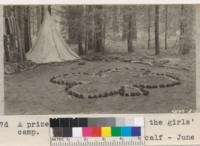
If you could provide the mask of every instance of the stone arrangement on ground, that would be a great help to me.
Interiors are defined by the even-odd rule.
[[[84,99],[87,98],[102,98],[116,95],[118,94],[122,96],[138,96],[142,95],[146,96],[150,94],[151,89],[158,88],[167,88],[179,85],[181,84],[180,79],[174,75],[167,73],[159,73],[153,72],[148,69],[142,68],[140,69],[124,67],[122,68],[110,68],[97,71],[99,72],[94,73],[80,72],[60,75],[54,76],[49,81],[56,84],[65,85],[65,89],[68,94],[75,97]]]

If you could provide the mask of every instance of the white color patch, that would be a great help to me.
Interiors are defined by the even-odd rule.
[[[134,118],[128,117],[126,117],[125,120],[125,126],[134,126]]]
[[[139,126],[143,127],[144,125],[144,118],[140,117],[136,118],[134,118],[134,126],[138,126],[141,127]]]
[[[83,136],[82,132],[82,128],[77,127],[73,127],[72,130],[72,136],[75,137],[82,137]]]

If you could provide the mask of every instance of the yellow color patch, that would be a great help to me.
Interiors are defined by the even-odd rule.
[[[111,135],[111,127],[101,127],[101,133],[102,137],[110,137]]]

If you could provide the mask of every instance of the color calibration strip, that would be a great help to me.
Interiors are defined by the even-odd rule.
[[[51,118],[50,120],[51,136],[54,137],[105,137],[141,137],[143,132],[142,133],[142,129],[144,126],[144,118],[101,118],[96,118]]]

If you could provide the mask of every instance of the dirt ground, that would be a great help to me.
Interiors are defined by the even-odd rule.
[[[19,73],[10,75],[5,75],[5,114],[65,114],[96,113],[168,113],[175,109],[195,109],[196,98],[195,89],[195,61],[194,52],[187,56],[180,57],[178,61],[176,56],[169,55],[144,59],[138,58],[139,54],[132,54],[132,55],[124,53],[125,54],[116,54],[115,59],[107,61],[104,60],[100,61],[84,61],[86,65],[79,65],[80,61],[46,64],[42,64],[33,69]],[[117,67],[124,67],[141,69],[142,68],[148,69],[154,72],[165,73],[171,73],[180,78],[182,85],[161,89],[162,88],[152,89],[148,96],[137,96],[131,97],[116,95],[105,98],[89,99],[81,99],[68,95],[65,90],[65,86],[51,83],[50,80],[53,76],[69,73],[88,72],[88,73],[97,72],[104,69],[111,69]],[[153,65],[130,62],[126,60],[131,57],[134,60],[153,62]],[[168,64],[161,65],[163,58],[169,60]],[[126,79],[129,77],[121,76],[114,76],[117,78],[122,78]],[[126,61],[120,61],[120,57]],[[110,56],[106,57],[110,59]]]

